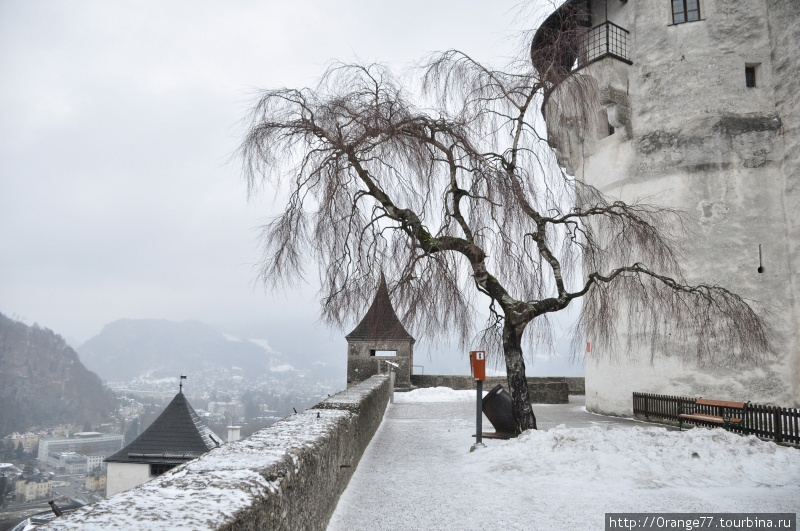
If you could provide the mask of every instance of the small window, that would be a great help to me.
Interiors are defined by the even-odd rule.
[[[393,350],[370,350],[371,356],[394,357],[398,356],[397,355],[397,351]]]
[[[700,9],[699,0],[672,0],[673,24],[678,24],[688,22],[696,21],[700,20]]]
[[[756,75],[757,71],[757,65],[745,65],[745,80],[747,88],[755,88],[757,85],[757,79]]]
[[[151,477],[155,476],[159,476],[163,474],[169,470],[177,466],[173,464],[150,464],[150,475]]]

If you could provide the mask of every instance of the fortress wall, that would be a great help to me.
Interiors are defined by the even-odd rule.
[[[560,162],[570,172],[609,195],[630,202],[637,200],[680,209],[689,214],[691,231],[684,242],[684,268],[688,282],[719,285],[757,303],[777,334],[778,355],[755,368],[699,366],[676,358],[651,360],[647,349],[626,356],[623,345],[632,330],[619,326],[619,343],[604,350],[592,340],[592,355],[586,358],[586,403],[589,410],[630,415],[632,391],[752,401],[795,407],[800,404],[800,369],[798,284],[800,232],[800,113],[798,72],[800,68],[800,2],[793,0],[701,0],[702,21],[672,25],[669,2],[614,2],[608,18],[629,30],[632,66],[608,57],[591,65],[556,90],[546,111],[549,126],[581,122],[557,109],[559,102],[569,102],[569,85],[590,78],[596,85],[595,105],[606,109],[616,133],[603,135],[603,127],[555,131],[562,136],[554,138]],[[745,66],[756,65],[756,88],[745,87]],[[764,271],[759,274],[759,245],[762,251]]]
[[[572,394],[577,395],[584,394],[584,377],[527,377],[531,403],[549,404],[568,403],[568,396]],[[416,387],[447,387],[458,390],[476,390],[476,382],[471,376],[453,375],[411,375],[411,384]],[[501,384],[508,389],[507,379],[503,377],[487,377],[483,385],[484,390],[488,391],[498,384]]]
[[[397,364],[395,386],[400,387],[408,387],[413,368],[413,342],[398,340],[372,340],[366,341],[350,340],[348,344],[347,377],[348,386],[353,385],[365,380],[373,375],[386,372],[389,368],[381,362],[385,360]],[[395,351],[397,356],[371,356],[372,349],[377,350]]]
[[[49,530],[105,530],[112,529],[148,531],[182,529],[223,531],[246,530],[324,530],[365,449],[381,422],[389,397],[389,382],[386,376],[378,375],[329,398],[310,409],[287,418],[244,439],[220,447],[145,484],[57,519],[42,528]]]
[[[795,353],[793,363],[789,368],[796,401],[795,406],[800,405],[800,314],[800,2],[783,0],[768,0],[768,22],[770,30],[772,68],[777,81],[774,87],[775,108],[782,121],[782,136],[784,143],[783,173],[785,180],[783,191],[783,208],[787,230],[789,270],[791,277],[787,287],[792,297],[792,310],[788,322],[795,333],[788,339],[786,348]]]

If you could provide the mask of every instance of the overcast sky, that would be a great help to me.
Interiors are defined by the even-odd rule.
[[[363,0],[301,1],[55,1],[0,0],[0,313],[53,329],[76,346],[99,332],[105,324],[123,318],[193,319],[230,327],[275,320],[312,326],[317,316],[316,286],[288,295],[267,293],[254,279],[258,250],[255,227],[277,209],[269,195],[248,203],[238,164],[228,160],[241,138],[239,123],[258,88],[313,86],[331,59],[387,62],[399,69],[435,50],[459,48],[482,60],[499,63],[512,52],[514,34],[521,30],[518,0],[416,0],[392,3]]]

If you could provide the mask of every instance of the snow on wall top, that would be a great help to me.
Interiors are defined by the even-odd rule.
[[[385,382],[387,375],[377,375],[354,387],[333,396],[309,410],[289,417],[242,440],[224,445],[149,482],[93,505],[85,507],[64,518],[53,521],[43,528],[50,530],[96,529],[157,530],[171,530],[176,528],[198,530],[211,530],[233,520],[238,512],[252,506],[256,499],[276,492],[283,478],[277,473],[284,467],[300,468],[299,450],[317,445],[329,437],[341,422],[348,422],[366,399]]]
[[[351,421],[363,402],[387,380],[387,375],[376,375],[358,385],[334,395],[309,410],[290,416],[246,438],[212,450],[198,459],[177,467],[147,483],[98,503],[78,510],[66,517],[58,519],[41,528],[48,530],[96,530],[116,529],[152,531],[180,529],[195,530],[214,530],[235,519],[237,513],[252,506],[257,499],[277,492],[283,479],[279,472],[293,466],[296,472],[303,466],[298,456],[301,450],[324,443],[341,423]]]
[[[336,394],[319,403],[314,407],[320,409],[342,409],[354,412],[357,412],[364,399],[382,385],[388,377],[385,373],[373,376],[357,385]]]
[[[50,530],[94,529],[159,530],[185,529],[200,530],[216,529],[225,522],[233,519],[237,512],[251,506],[255,499],[276,491],[282,479],[276,474],[269,474],[274,466],[286,460],[293,460],[296,471],[301,464],[295,453],[303,447],[313,445],[326,437],[341,420],[353,417],[349,411],[332,410],[308,410],[285,419],[244,439],[218,448],[147,483],[71,514],[68,518],[56,520],[43,528]]]

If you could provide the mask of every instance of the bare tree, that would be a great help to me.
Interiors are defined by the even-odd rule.
[[[0,508],[6,507],[7,498],[14,492],[15,484],[15,476],[5,471],[0,472]]]
[[[717,361],[720,355],[749,361],[770,350],[767,328],[743,299],[718,286],[689,286],[683,279],[675,243],[683,231],[684,219],[680,212],[645,204],[627,204],[605,198],[600,192],[559,172],[553,164],[537,113],[545,82],[538,79],[530,63],[519,62],[500,70],[489,69],[459,51],[449,51],[431,58],[421,79],[428,106],[416,106],[400,81],[384,66],[338,64],[329,69],[316,89],[263,91],[247,119],[247,132],[239,151],[252,194],[265,182],[288,187],[290,195],[283,212],[263,227],[262,279],[273,286],[303,276],[307,257],[320,264],[323,319],[338,326],[361,314],[383,269],[395,299],[417,334],[455,334],[466,342],[470,337],[477,292],[488,297],[491,319],[487,330],[496,333],[504,358],[517,433],[536,427],[525,375],[523,335],[529,348],[551,341],[549,315],[588,295],[582,326],[600,342],[614,340],[615,325],[621,318],[642,333],[628,335],[629,350],[644,346],[654,353]]]

